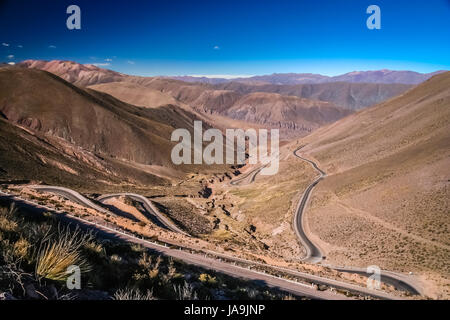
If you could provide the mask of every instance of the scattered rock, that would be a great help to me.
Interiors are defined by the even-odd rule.
[[[15,297],[10,294],[6,292],[2,292],[1,294],[0,292],[0,301],[13,300],[18,300]]]

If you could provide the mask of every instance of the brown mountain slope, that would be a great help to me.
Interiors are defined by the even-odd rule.
[[[96,84],[117,81],[119,81],[125,76],[117,72],[101,68],[94,65],[86,65],[80,64],[70,61],[54,60],[50,61],[34,60],[26,60],[17,64],[19,67],[38,69],[50,72],[62,78],[67,81],[80,86],[86,86]]]
[[[338,108],[327,102],[317,101],[290,96],[283,96],[278,94],[268,93],[253,93],[244,96],[235,102],[225,113],[229,117],[257,123],[265,124],[271,126],[276,126],[293,130],[301,130],[310,131],[324,124],[335,121],[351,113],[352,111]]]
[[[411,85],[399,84],[356,83],[337,82],[333,83],[309,84],[287,85],[275,85],[271,84],[253,85],[235,82],[214,85],[215,89],[225,90],[232,90],[239,93],[244,94],[255,92],[262,92],[277,93],[282,95],[295,96],[303,98],[328,102],[347,109],[356,110],[364,108],[384,101],[400,94],[411,88]]]
[[[151,185],[165,184],[165,180],[144,171],[136,169],[129,165],[114,160],[101,158],[90,152],[74,147],[63,141],[35,133],[25,128],[18,127],[10,123],[5,118],[0,118],[0,179],[1,183],[21,181],[41,181],[45,184],[61,185],[78,189],[96,192],[101,189],[106,190],[113,184],[118,186],[126,184]]]
[[[82,90],[47,72],[32,69],[10,68],[1,68],[0,73],[0,110],[11,123],[24,126],[34,131],[60,138],[86,150],[100,155],[149,165],[173,166],[169,156],[173,145],[170,141],[171,132],[176,128],[187,128],[192,130],[193,121],[195,116],[175,106],[170,105],[153,109],[143,109],[122,102],[106,94],[91,90]]]
[[[165,103],[175,104],[190,112],[207,116],[206,121],[218,128],[225,117],[250,124],[282,129],[282,138],[302,136],[323,125],[337,120],[349,114],[348,110],[339,109],[335,106],[353,109],[359,109],[385,100],[401,93],[410,87],[409,85],[395,84],[357,83],[339,83],[288,85],[249,85],[241,83],[228,83],[217,85],[213,85],[202,83],[189,83],[163,77],[143,77],[120,75],[116,78],[100,77],[98,81],[113,81],[92,86],[92,88],[110,94],[119,99],[131,104],[153,108]],[[75,63],[29,61],[21,65],[25,67],[45,68],[57,74],[61,74],[74,83],[85,83],[86,79],[81,73],[75,74],[72,69],[78,70],[86,67]],[[109,74],[110,70],[100,70],[99,75]],[[89,79],[95,80],[91,71]]]
[[[248,79],[241,79],[237,81],[228,81],[214,85],[206,83],[193,83],[176,80],[165,77],[145,77],[129,76],[91,65],[84,65],[68,61],[55,60],[51,61],[27,60],[17,65],[26,68],[35,68],[51,72],[74,84],[81,86],[86,86],[104,83],[123,81],[130,82],[168,94],[178,100],[188,104],[199,98],[205,90],[226,90],[227,94],[223,98],[221,95],[208,93],[214,97],[206,101],[205,96],[197,102],[196,108],[202,108],[202,104],[215,103],[230,103],[230,91],[234,91],[234,100],[237,96],[255,92],[267,92],[329,102],[347,109],[357,110],[386,100],[402,93],[413,86],[409,84],[401,84],[402,78],[407,83],[419,83],[434,74],[420,74],[404,71],[399,72],[386,70],[365,72],[354,72],[343,75],[332,82],[322,83],[302,83],[290,84],[290,81],[278,83],[278,81],[266,83],[257,81],[255,83]],[[262,77],[286,77],[290,79],[307,78],[311,77],[324,80],[322,76],[307,74],[276,74]],[[353,82],[360,82],[364,79],[370,79],[366,82],[376,82],[380,76],[382,80],[386,77],[396,83],[350,83]],[[103,86],[104,91],[113,94],[112,89]],[[412,74],[418,78],[411,82]]]
[[[155,90],[170,95],[179,101],[192,107],[195,111],[205,114],[226,116],[233,119],[267,126],[267,127],[283,129],[283,134],[292,135],[303,135],[315,129],[324,124],[335,121],[351,113],[351,111],[337,107],[330,103],[315,100],[303,99],[293,96],[283,96],[279,94],[258,92],[245,95],[231,90],[212,90],[209,85],[189,83],[163,78],[132,78],[125,80],[138,83],[142,90],[143,94],[148,90]],[[129,86],[124,82],[123,87]],[[119,82],[116,86],[122,86]],[[106,83],[103,87],[108,87]]]
[[[187,83],[161,78],[151,78],[131,77],[121,82],[114,82],[90,86],[92,89],[110,94],[119,99],[128,103],[140,106],[151,107],[151,108],[165,104],[177,104],[184,107],[188,104],[193,110],[208,114],[223,112],[233,104],[241,95],[232,91],[224,90],[211,90],[202,85],[191,85]]]
[[[118,83],[113,85],[105,84],[96,88],[129,103],[149,106],[148,99],[157,103],[159,98],[164,100],[167,95],[172,97],[178,101],[189,105],[199,112],[224,114],[224,110],[230,107],[242,96],[250,93],[259,92],[278,93],[278,94],[328,102],[347,109],[357,110],[383,101],[399,94],[412,87],[410,85],[398,84],[352,83],[339,82],[335,83],[288,85],[262,84],[258,85],[235,82],[228,82],[215,85],[204,83],[195,83],[185,82],[164,77],[141,77],[119,74],[112,71],[91,66],[81,65],[73,62],[55,61],[50,62],[28,60],[18,65],[23,67],[43,69],[60,76],[72,83],[84,86],[110,82],[122,82],[133,83],[134,88],[127,84],[120,88]],[[151,96],[146,98],[151,93],[137,91],[143,87],[152,91]],[[160,97],[155,91],[165,94]],[[87,68],[90,70],[81,72],[79,71]],[[127,92],[133,89],[133,93]]]
[[[197,98],[189,103],[195,110],[209,114],[220,114],[225,115],[229,109],[231,107],[240,99],[242,95],[233,91],[227,90],[204,90]],[[244,119],[238,119],[241,120],[246,120]]]
[[[178,104],[179,102],[171,96],[163,93],[157,90],[150,89],[136,83],[120,82],[108,82],[110,83],[105,83],[89,86],[89,88],[112,95],[113,96],[122,101],[138,106],[153,108],[170,104]]]
[[[215,123],[215,127],[221,127],[219,122],[223,122],[223,118],[217,120],[217,115],[224,116],[239,121],[243,121],[249,124],[256,124],[272,128],[281,128],[283,137],[304,135],[324,124],[335,121],[351,113],[351,111],[336,107],[330,103],[270,93],[255,93],[243,95],[231,90],[212,90],[206,85],[191,84],[164,78],[147,78],[131,77],[124,81],[91,86],[92,88],[110,93],[117,98],[130,103],[151,107],[156,102],[152,97],[161,95],[165,97],[172,97],[175,103],[189,110],[208,116],[207,122]]]
[[[316,131],[305,139],[304,154],[317,162],[329,175],[315,190],[307,216],[309,229],[325,252],[329,263],[366,266],[374,264],[387,269],[418,273],[425,279],[433,280],[425,286],[428,293],[436,297],[449,297],[450,270],[448,262],[450,258],[450,218],[449,213],[450,185],[450,71],[436,76],[398,97],[364,110]]]
[[[123,81],[129,82],[136,83],[147,88],[153,89],[168,94],[176,99],[185,103],[189,104],[197,99],[205,90],[209,90],[213,89],[210,85],[206,84],[194,83],[189,83],[177,80],[167,78],[157,77],[152,78],[150,77],[130,77]]]
[[[344,74],[338,76],[332,77],[332,81],[358,82],[373,83],[387,83],[391,84],[395,83],[410,84],[419,84],[435,75],[446,71],[442,70],[430,73],[420,73],[412,71],[399,71],[384,69],[381,70],[365,71],[355,71]]]

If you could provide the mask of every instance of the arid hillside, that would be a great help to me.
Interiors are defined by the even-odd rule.
[[[92,90],[83,90],[70,84],[65,81],[46,72],[30,69],[2,68],[0,72],[0,110],[10,122],[24,126],[30,129],[58,137],[85,149],[103,155],[145,164],[164,165],[170,165],[170,152],[173,144],[169,141],[172,131],[176,128],[192,128],[194,116],[174,106],[169,105],[156,109],[143,109],[122,102],[108,95]]]
[[[427,73],[420,73],[412,71],[397,71],[385,69],[380,70],[368,71],[355,71],[343,74],[338,76],[332,77],[333,81],[341,82],[364,83],[381,83],[392,84],[396,83],[407,84],[419,84],[435,75],[445,72],[444,70],[440,70],[435,72]]]
[[[89,86],[89,88],[112,95],[113,96],[120,100],[137,106],[149,108],[154,108],[170,104],[175,105],[180,103],[176,99],[169,95],[156,90],[148,89],[141,85],[135,83],[119,82],[108,82],[110,83],[105,83]]]
[[[302,136],[327,123],[332,122],[349,114],[347,109],[356,110],[378,103],[402,93],[412,86],[403,84],[355,83],[338,82],[314,84],[303,83],[278,85],[265,82],[259,83],[226,82],[217,84],[194,82],[186,82],[165,77],[146,77],[130,76],[89,65],[83,65],[73,62],[55,60],[50,62],[28,60],[18,65],[25,68],[36,68],[51,72],[78,86],[89,86],[93,89],[110,94],[116,98],[131,104],[148,108],[169,104],[177,105],[186,110],[208,117],[208,122],[217,127],[221,125],[214,118],[219,115],[233,120],[262,125],[271,128],[280,128],[284,138]],[[308,74],[289,74],[287,75],[273,75],[282,79],[310,79],[323,80],[323,76]]]
[[[243,94],[258,92],[276,93],[278,94],[326,102],[346,109],[357,110],[379,103],[396,96],[404,92],[412,87],[411,85],[403,84],[363,83],[338,82],[307,84],[285,85],[267,84],[255,85],[236,82],[232,82],[215,85],[214,88],[224,90],[231,90]]]
[[[208,117],[208,122],[217,128],[220,124],[213,118],[218,115],[233,120],[257,124],[272,128],[280,128],[284,138],[302,136],[327,123],[335,121],[349,114],[349,110],[358,110],[379,103],[403,93],[412,87],[411,83],[418,83],[433,75],[404,71],[394,71],[386,70],[349,73],[338,77],[328,77],[312,74],[278,74],[241,79],[234,81],[214,81],[194,82],[194,77],[178,77],[186,82],[165,77],[145,77],[131,76],[90,65],[84,65],[73,62],[56,60],[51,61],[28,60],[18,64],[20,67],[46,70],[78,86],[84,87],[89,86],[93,89],[107,93],[127,103],[148,108],[170,104],[179,106],[186,110]]]
[[[90,86],[94,89],[109,93],[126,102],[149,107],[159,99],[175,100],[180,105],[192,107],[192,111],[209,117],[210,121],[214,122],[216,115],[227,117],[234,120],[262,125],[266,127],[283,129],[283,137],[304,135],[325,124],[333,122],[351,113],[350,110],[337,107],[330,103],[316,100],[304,99],[293,96],[283,96],[279,94],[258,92],[243,95],[232,90],[213,90],[203,85],[191,84],[169,79],[158,79],[132,78],[127,81]]]
[[[155,175],[153,182],[161,181],[160,177],[180,177],[194,169],[187,166],[176,166],[172,163],[170,154],[175,142],[170,141],[171,133],[178,128],[186,128],[192,132],[194,120],[199,119],[195,114],[177,106],[170,104],[154,108],[143,108],[128,104],[116,99],[109,95],[94,90],[77,87],[50,73],[38,70],[13,67],[0,68],[0,113],[3,119],[11,124],[39,137],[42,141],[56,147],[61,157],[68,155],[107,173],[120,176],[126,181],[145,183],[150,182],[148,175]],[[9,131],[11,138],[6,133],[2,138],[5,145],[17,138],[15,131]],[[214,171],[225,172],[229,167],[208,166],[204,172]],[[7,179],[25,178],[25,173],[15,175],[11,167]],[[17,143],[24,148],[22,158],[26,158],[28,143]],[[29,179],[35,179],[39,176],[29,174]],[[75,170],[80,176],[85,170]],[[141,179],[137,178],[137,172],[141,172]],[[65,168],[67,163],[63,161],[61,166]],[[30,159],[38,157],[34,154]],[[208,128],[207,122],[203,127]]]
[[[55,60],[50,61],[36,60],[26,60],[18,64],[20,67],[36,69],[47,71],[52,73],[60,77],[69,82],[79,86],[85,86],[102,83],[115,81],[119,81],[125,76],[117,72],[107,69],[103,69],[91,64],[85,65],[76,63],[71,61]]]
[[[330,103],[307,99],[304,99],[293,96],[283,96],[278,94],[257,92],[246,95],[234,103],[224,114],[232,118],[284,128],[296,131],[310,131],[318,127],[327,123],[333,122],[351,113],[350,110],[339,108]]]
[[[329,102],[342,108],[356,110],[379,103],[402,93],[414,85],[422,82],[434,75],[445,71],[438,71],[434,73],[422,74],[416,72],[384,70],[359,72],[352,72],[334,77],[329,77],[313,74],[277,74],[238,79],[219,81],[207,78],[183,77],[140,77],[127,75],[90,65],[85,65],[74,62],[57,60],[50,61],[34,60],[27,60],[18,64],[19,67],[40,69],[53,73],[78,86],[87,86],[113,82],[131,82],[150,89],[162,92],[184,103],[191,104],[196,108],[202,109],[206,112],[218,109],[222,110],[230,106],[242,95],[257,92],[265,92]],[[115,86],[104,86],[98,87],[99,90],[112,94],[123,95],[123,90]],[[127,98],[133,94],[126,93]],[[142,92],[134,95],[142,96]],[[138,101],[142,103],[142,97]]]
[[[427,292],[431,295],[449,296],[450,271],[448,262],[450,258],[450,220],[449,213],[450,185],[450,71],[436,76],[402,95],[378,105],[364,110],[316,131],[305,139],[304,155],[316,161],[328,175],[315,190],[306,216],[311,233],[325,252],[329,263],[344,265],[365,266],[374,264],[386,269],[408,272],[418,272],[424,280],[431,280],[425,284]]]
[[[140,170],[125,162],[99,157],[94,153],[84,150],[58,138],[53,138],[39,133],[35,133],[25,127],[16,126],[10,123],[4,118],[0,117],[0,183],[41,182],[45,184],[62,185],[82,190],[109,190],[113,184],[117,186],[115,190],[119,190],[121,185],[165,185],[167,181],[144,170]]]

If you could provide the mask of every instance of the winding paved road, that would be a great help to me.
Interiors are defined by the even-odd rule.
[[[103,203],[107,200],[113,198],[117,198],[121,196],[127,196],[141,203],[146,211],[157,218],[159,222],[165,226],[172,231],[180,233],[185,235],[190,237],[190,235],[179,228],[159,211],[152,202],[145,197],[138,194],[130,193],[119,193],[115,194],[109,194],[100,196],[96,200]]]
[[[100,206],[94,203],[90,200],[76,191],[67,188],[56,186],[36,185],[32,185],[28,187],[30,188],[42,191],[56,194],[61,196],[69,200],[79,204],[93,209],[103,213],[110,213],[107,209]]]
[[[295,156],[309,163],[315,170],[319,172],[319,176],[309,185],[303,194],[294,216],[294,229],[300,240],[307,252],[303,260],[312,263],[319,263],[324,259],[319,247],[312,242],[307,236],[304,230],[304,212],[310,195],[315,186],[326,177],[326,173],[318,167],[316,163],[297,154],[297,152],[304,146],[301,146],[293,152]],[[406,291],[416,295],[421,295],[421,289],[414,279],[406,275],[389,271],[381,270],[380,281],[390,284],[400,290]],[[373,273],[368,273],[366,269],[353,267],[340,267],[328,265],[329,267],[342,272],[353,273],[370,277]]]
[[[294,155],[299,158],[311,164],[320,174],[307,188],[304,192],[297,206],[294,217],[294,224],[293,224],[295,232],[306,251],[306,256],[302,259],[307,262],[314,263],[318,263],[323,260],[323,256],[321,252],[319,247],[314,244],[307,236],[304,230],[304,217],[303,213],[312,190],[320,181],[326,177],[326,173],[321,170],[315,163],[298,155],[297,152],[303,147],[300,147],[294,151]]]
[[[261,166],[251,170],[251,171],[248,172],[243,174],[243,176],[239,177],[238,178],[231,181],[230,180],[230,184],[234,186],[239,185],[240,185],[245,182],[245,184],[249,184],[254,182],[256,177],[268,164],[267,165]]]
[[[275,159],[279,159],[280,155],[278,152],[269,162],[265,164],[253,169],[239,177],[230,181],[230,185],[237,186],[235,185],[240,185],[245,182],[245,184],[250,184],[254,182],[256,177],[262,170],[270,165]]]
[[[173,232],[177,232],[188,236],[190,235],[179,228],[172,222],[167,218],[156,208],[152,202],[145,197],[137,194],[131,193],[119,193],[115,194],[103,195],[97,198],[96,200],[102,203],[108,199],[112,198],[116,198],[122,196],[128,196],[133,199],[141,203],[146,211],[157,219],[163,225]],[[57,186],[31,185],[30,188],[43,191],[52,193],[57,194],[67,199],[75,202],[79,204],[93,209],[103,213],[109,213],[109,210],[98,205],[94,203],[86,197],[75,191],[67,188]]]

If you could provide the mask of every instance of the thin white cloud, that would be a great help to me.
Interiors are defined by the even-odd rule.
[[[11,45],[7,43],[2,43],[2,46],[8,47]]]
[[[108,58],[106,59],[105,60],[105,61],[110,62],[114,61],[113,60],[109,58]]]
[[[127,63],[133,65],[135,64],[135,62],[130,60],[128,60]]]
[[[95,63],[92,65],[99,67],[109,66],[112,64],[108,63]]]
[[[23,48],[23,45],[19,45],[16,47],[20,48]]]
[[[15,62],[10,62],[7,64],[11,65],[15,65]]]
[[[10,59],[14,59],[14,55],[8,55],[7,58]]]
[[[48,48],[53,49],[57,48],[56,47],[55,45],[49,45]]]
[[[216,45],[212,48],[215,50],[220,50],[220,47],[217,45]]]

